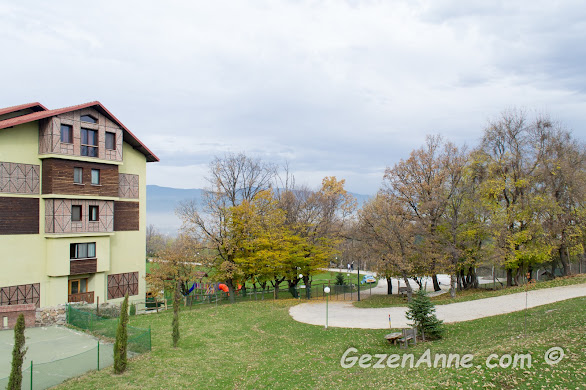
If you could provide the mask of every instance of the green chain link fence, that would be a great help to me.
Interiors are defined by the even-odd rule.
[[[97,341],[96,346],[78,354],[61,359],[38,364],[31,362],[29,366],[23,367],[23,376],[22,389],[45,389],[57,385],[70,378],[82,375],[91,370],[100,370],[113,364],[113,342],[115,338],[119,318],[108,318],[97,316],[96,314],[79,310],[69,305],[66,312],[68,324],[92,334],[107,339],[103,341]],[[130,356],[147,352],[151,350],[151,329],[144,329],[128,326],[128,350]],[[0,378],[0,389],[6,389],[9,378]]]
[[[108,318],[102,317],[90,312],[81,311],[68,304],[67,313],[67,322],[68,324],[89,332],[95,335],[100,336],[114,340],[116,336],[116,332],[118,324],[118,318]],[[139,354],[147,352],[151,350],[151,333],[150,329],[144,329],[131,326],[127,326],[128,342],[128,350],[134,353]]]

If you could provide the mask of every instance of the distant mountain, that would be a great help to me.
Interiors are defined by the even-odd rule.
[[[181,201],[190,200],[196,200],[197,204],[201,204],[203,189],[181,189],[151,185],[147,185],[147,224],[153,224],[160,232],[175,235],[181,226],[181,221],[175,214],[175,210]],[[359,206],[369,199],[370,195],[351,193],[357,200]]]

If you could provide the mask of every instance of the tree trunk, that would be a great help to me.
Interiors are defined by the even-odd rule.
[[[455,298],[456,296],[456,288],[457,278],[455,274],[451,274],[450,279],[450,294],[452,298]]]
[[[232,279],[228,279],[226,282],[227,287],[228,285],[229,293],[228,291],[229,297],[229,301],[230,303],[234,303],[235,301],[235,291],[233,281]]]
[[[387,293],[388,295],[392,295],[393,291],[392,284],[392,278],[388,277],[387,279],[386,277],[387,283]]]
[[[519,280],[522,275],[522,268],[517,268],[516,273],[515,271],[515,276],[513,281],[515,286],[519,286],[520,285]]]
[[[511,269],[507,269],[507,287],[509,287],[513,286],[513,270]]]
[[[303,276],[303,281],[305,285],[306,297],[308,300],[311,299],[311,280],[308,274]]]
[[[402,276],[404,283],[406,284],[408,301],[410,302],[412,297],[412,293],[413,293],[409,280],[406,273],[403,273]]]
[[[559,253],[560,261],[562,265],[562,275],[565,276],[569,275],[569,266],[566,249],[564,245],[561,245],[559,249]]]
[[[473,288],[478,288],[478,279],[475,268],[472,266],[470,267],[469,268],[468,274],[469,278],[469,286]]]
[[[433,274],[435,275],[432,275],[432,279],[433,283],[434,291],[440,291],[441,289],[440,285],[437,278],[437,274]]]
[[[287,281],[288,283],[289,292],[290,292],[293,298],[298,298],[298,291],[295,287],[297,286],[299,279],[295,279],[294,281],[289,280]]]
[[[462,284],[462,289],[466,289],[469,287],[468,282],[467,276],[465,274],[463,268],[461,271],[460,269],[459,276],[460,281]]]
[[[179,308],[180,304],[181,296],[180,288],[182,283],[178,280],[174,293],[173,313],[172,326],[172,333],[173,347],[176,348],[180,337],[179,324]]]

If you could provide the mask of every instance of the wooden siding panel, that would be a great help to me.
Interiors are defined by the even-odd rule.
[[[118,166],[116,165],[93,163],[69,160],[53,159],[44,159],[42,166],[42,194],[57,194],[80,195],[101,196],[118,197],[119,188],[119,181]],[[77,184],[73,183],[74,168],[79,167],[83,169],[83,184]],[[91,185],[91,169],[100,169],[100,185]]]
[[[125,273],[108,275],[107,282],[107,289],[108,299],[123,298],[127,292],[129,296],[138,295],[138,272],[131,272],[129,273]]]
[[[139,231],[139,202],[134,202],[114,201],[114,231]]]
[[[23,234],[39,234],[39,198],[0,197],[0,235]]]
[[[28,284],[0,287],[0,306],[10,305],[35,304],[38,308],[40,305],[40,283],[35,283],[33,284]]]
[[[70,261],[70,275],[77,275],[82,274],[97,273],[97,259],[93,259],[73,260]]]

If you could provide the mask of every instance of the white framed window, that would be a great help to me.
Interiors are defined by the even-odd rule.
[[[83,182],[83,168],[79,167],[74,167],[74,183],[78,184],[82,184]]]
[[[74,243],[70,244],[70,259],[72,260],[92,258],[96,258],[96,245],[94,241],[90,243]]]
[[[91,205],[89,207],[89,220],[90,222],[94,222],[99,221],[99,206]]]
[[[94,185],[99,185],[100,183],[100,170],[98,169],[91,169],[91,184]]]

